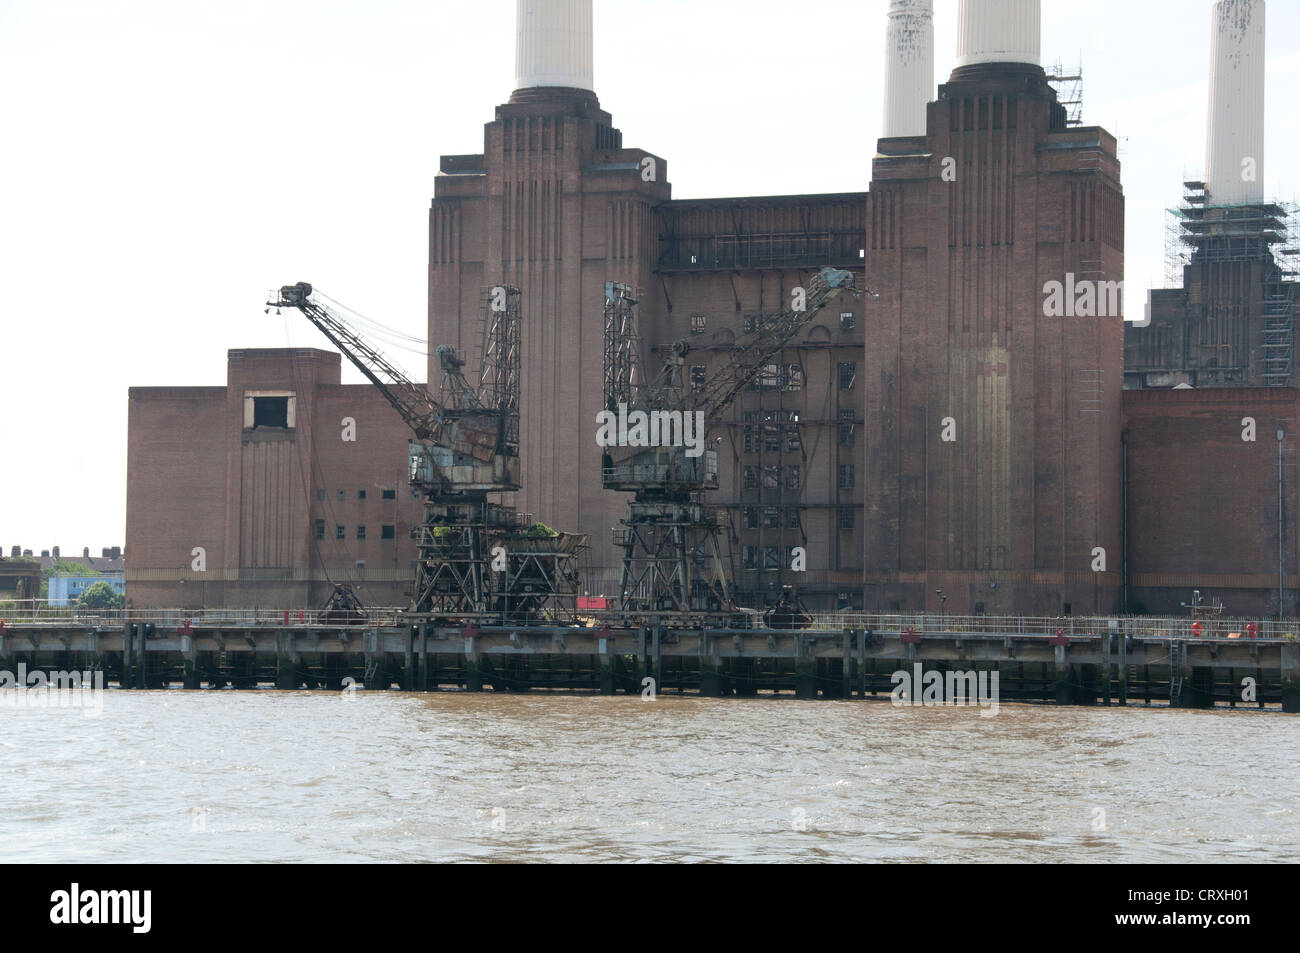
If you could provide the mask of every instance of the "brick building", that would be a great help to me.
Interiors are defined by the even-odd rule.
[[[407,486],[406,461],[407,425],[372,386],[341,384],[341,355],[310,349],[230,350],[224,387],[131,387],[128,418],[127,597],[133,606],[212,607],[235,606],[296,607],[322,605],[337,581],[352,585],[366,606],[403,606],[413,573],[410,525],[420,519],[420,507]]]
[[[818,316],[709,429],[721,476],[711,500],[730,516],[726,542],[741,603],[757,607],[793,582],[811,607],[1042,613],[1177,609],[1195,587],[1222,590],[1245,612],[1276,606],[1279,549],[1287,589],[1300,589],[1297,510],[1276,475],[1276,428],[1294,429],[1292,308],[1285,313],[1270,294],[1286,288],[1268,234],[1227,265],[1207,239],[1180,289],[1156,294],[1152,329],[1128,329],[1103,291],[1123,281],[1124,201],[1114,138],[1102,128],[1069,122],[1039,62],[1039,0],[961,0],[957,67],[935,94],[931,0],[891,0],[887,39],[886,120],[867,193],[674,200],[664,157],[629,146],[593,91],[591,0],[520,0],[516,90],[485,127],[482,154],[442,156],[429,217],[429,378],[437,390],[436,344],[451,344],[473,361],[480,351],[486,290],[503,283],[522,290],[521,490],[510,503],[559,530],[587,533],[592,545],[583,588],[591,595],[616,595],[621,554],[611,540],[627,496],[602,490],[595,415],[601,408],[604,283],[637,287],[643,355],[652,372],[674,341],[686,340],[691,381],[706,379],[715,363],[824,265],[850,269],[872,293]],[[352,583],[367,605],[404,605],[415,551],[408,532],[420,509],[405,483],[407,427],[373,388],[341,385],[337,353],[232,350],[225,387],[131,389],[127,597],[137,605],[297,605],[322,603],[334,581]],[[1044,291],[1095,286],[1092,310],[1051,313]],[[808,549],[808,572],[790,572],[792,546]],[[1241,441],[1242,418],[1256,420],[1258,441]],[[1243,390],[1162,390],[1215,383]],[[357,422],[355,443],[342,439],[345,417]],[[1196,234],[1229,238],[1220,224]],[[1208,210],[1201,223],[1233,217]]]

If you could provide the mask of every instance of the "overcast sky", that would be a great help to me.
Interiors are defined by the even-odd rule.
[[[481,152],[483,126],[513,89],[514,0],[314,0],[223,0],[219,2],[0,0],[0,377],[5,409],[0,470],[0,545],[78,553],[124,542],[127,390],[131,385],[222,385],[228,347],[329,346],[299,315],[264,315],[265,290],[304,279],[370,317],[421,336],[426,333],[427,214],[439,155]],[[885,0],[596,0],[596,88],[628,144],[662,155],[677,198],[866,190],[881,119]],[[1084,120],[1121,136],[1129,293],[1163,283],[1164,209],[1177,203],[1184,176],[1203,174],[1211,0],[1044,0],[1043,58],[1084,68]],[[1274,0],[1268,6],[1268,134],[1265,185],[1268,195],[1292,201],[1300,194],[1300,1]],[[936,0],[936,73],[946,80],[955,49],[956,0]],[[395,351],[422,380],[422,359]],[[830,140],[840,149],[808,151],[804,144]]]

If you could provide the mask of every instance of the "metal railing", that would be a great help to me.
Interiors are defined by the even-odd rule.
[[[1220,617],[1195,620],[1189,617],[1145,616],[966,616],[932,613],[888,613],[822,612],[813,614],[813,630],[868,629],[879,632],[897,632],[913,627],[922,635],[979,634],[1052,636],[1059,630],[1070,636],[1117,634],[1163,639],[1215,638],[1226,639],[1234,635],[1242,639],[1250,638],[1248,626],[1253,622],[1257,629],[1256,639],[1300,641],[1300,620],[1277,620]],[[1193,623],[1200,623],[1199,634],[1192,630]]]
[[[90,609],[73,606],[51,606],[44,602],[31,600],[0,607],[0,620],[10,624],[67,624],[112,627],[130,623],[150,623],[166,626],[180,626],[188,622],[192,625],[210,627],[218,625],[243,626],[287,625],[292,626],[323,626],[344,624],[378,626],[394,626],[401,623],[405,609],[401,607],[383,607],[354,610],[310,608],[279,609],[275,608],[176,609],[172,608]]]

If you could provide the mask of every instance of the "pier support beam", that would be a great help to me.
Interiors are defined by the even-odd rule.
[[[483,681],[481,667],[481,658],[476,646],[477,638],[471,635],[464,638],[464,657],[462,665],[462,673],[467,691],[482,692]]]
[[[416,687],[415,656],[415,644],[418,627],[412,626],[407,628],[404,655],[402,687],[403,691],[410,692],[414,691]]]
[[[1288,644],[1281,646],[1282,711],[1286,713],[1300,713],[1300,644]]]
[[[1062,645],[1054,646],[1055,695],[1056,703],[1062,705],[1074,705],[1076,700],[1075,684],[1079,677],[1077,672],[1068,662],[1066,656],[1066,647]]]
[[[282,632],[277,634],[276,647],[277,665],[276,688],[282,690],[290,690],[298,687],[297,669],[298,657],[294,649],[294,635],[289,632]]]
[[[126,689],[134,688],[134,638],[136,626],[130,623],[123,623],[123,646],[121,680],[121,688]]]
[[[200,688],[201,680],[193,636],[183,635],[181,639],[183,662],[183,688],[187,690],[196,690]]]
[[[795,674],[796,697],[802,699],[817,698],[816,669],[816,661],[811,656],[811,645],[805,637],[796,635],[795,642],[796,647]]]
[[[616,681],[614,667],[614,658],[610,648],[611,639],[602,637],[597,640],[597,650],[596,661],[598,673],[599,694],[604,695],[613,695],[616,690]]]
[[[715,637],[703,632],[700,637],[699,667],[700,671],[700,696],[712,698],[721,697],[721,679],[719,671],[720,661]]]

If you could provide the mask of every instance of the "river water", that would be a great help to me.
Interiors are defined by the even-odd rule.
[[[102,712],[14,706],[0,711],[0,862],[409,861],[724,861],[1139,862],[1300,860],[1300,719],[1275,713],[1003,705],[992,718],[973,708],[896,708],[885,702],[800,701],[784,698],[729,699],[398,693],[109,691],[101,696]]]

